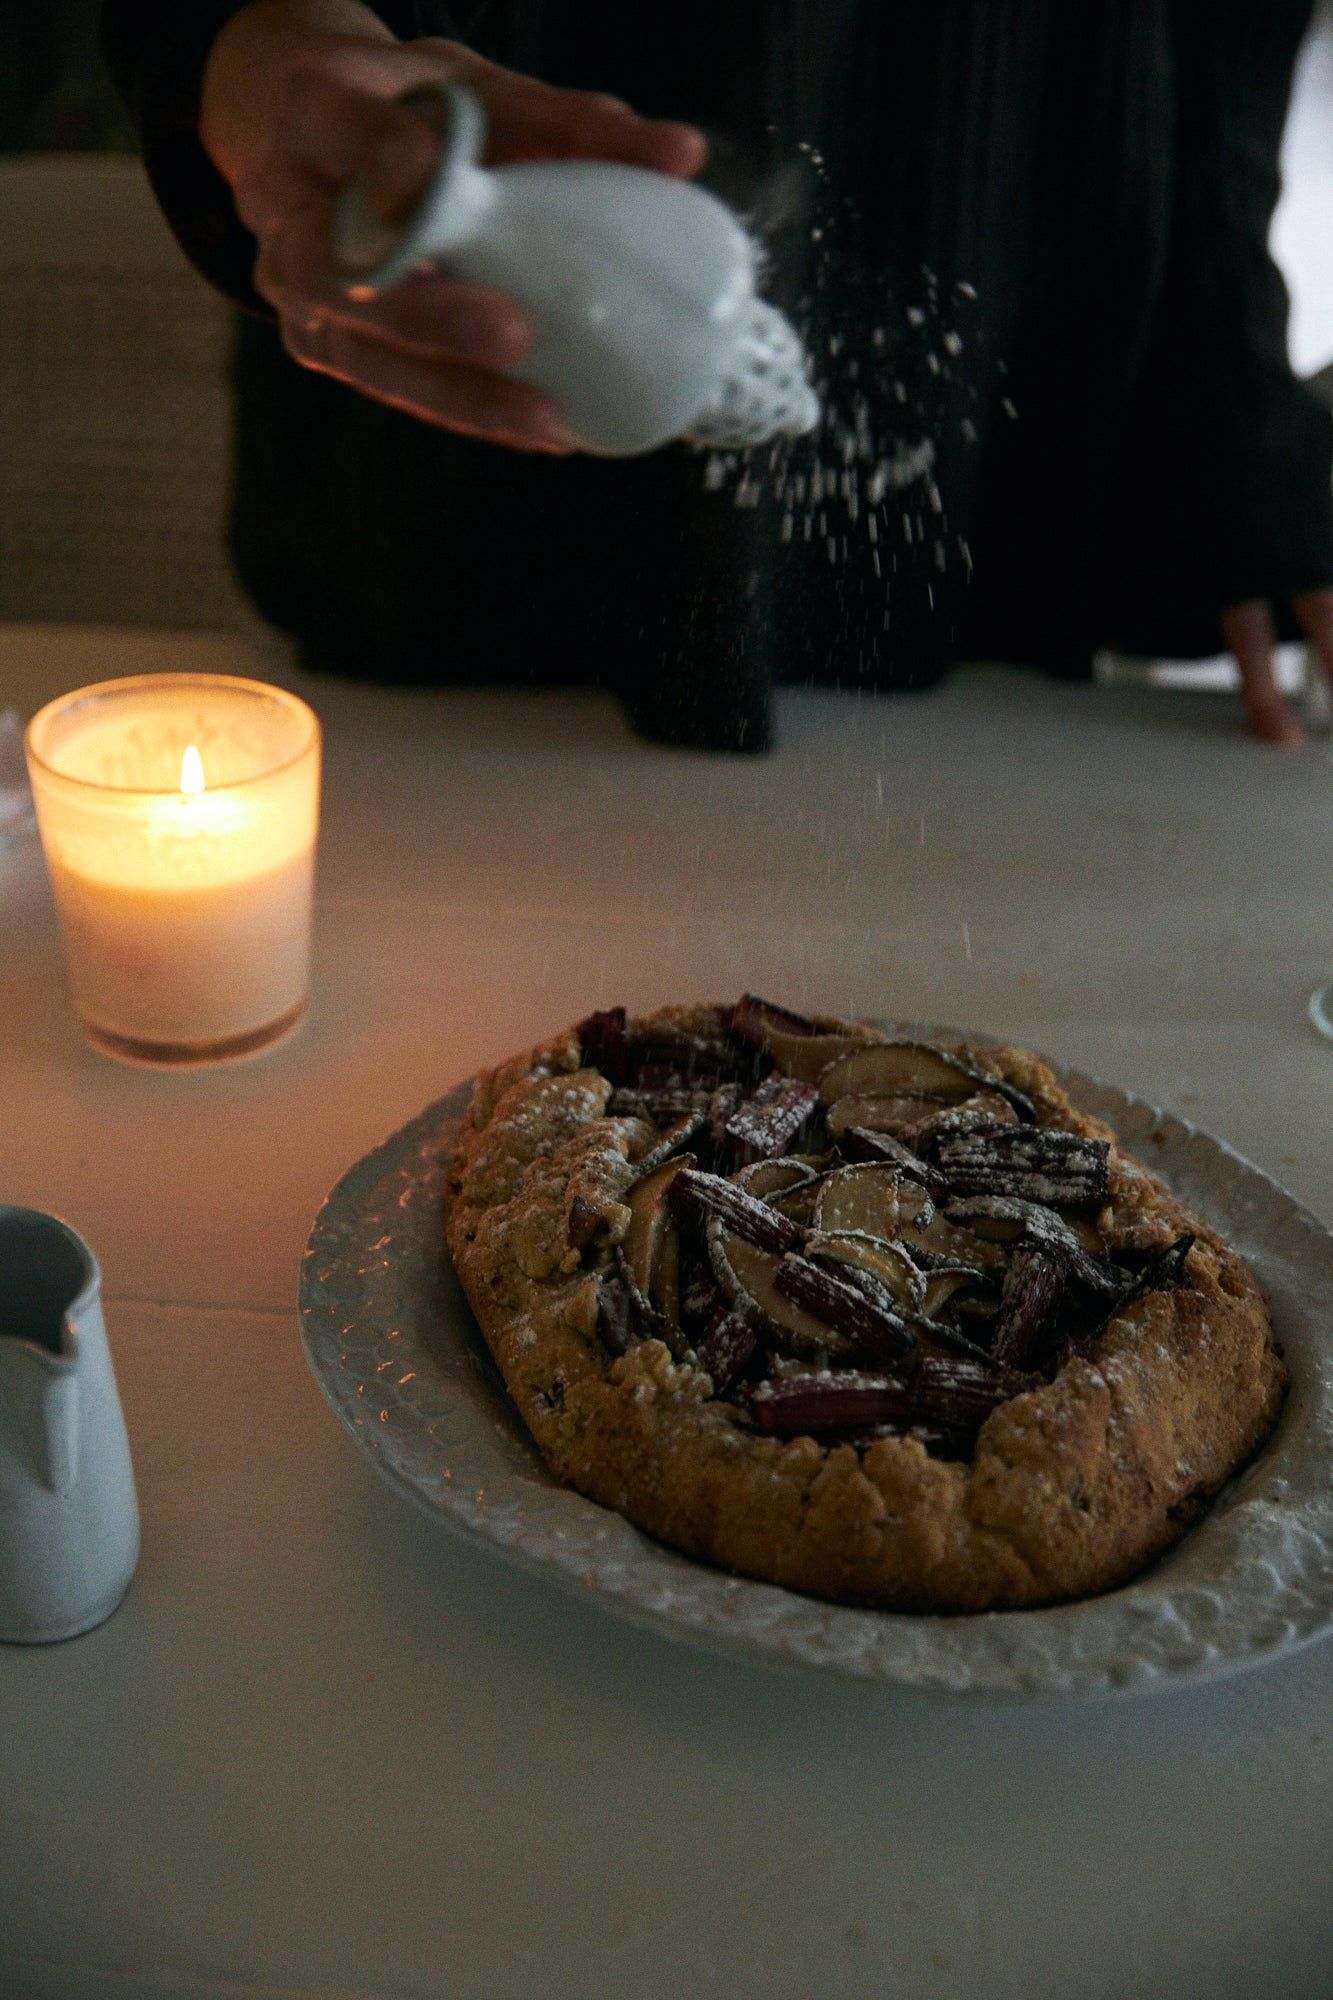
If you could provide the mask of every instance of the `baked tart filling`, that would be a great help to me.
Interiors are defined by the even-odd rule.
[[[1110,1318],[1143,1292],[1187,1283],[1192,1232],[1146,1250],[1108,1242],[1109,1142],[1040,1123],[1033,1100],[971,1059],[925,1042],[830,1035],[805,1018],[746,995],[717,1039],[635,1042],[620,1009],[592,1016],[578,1028],[582,1058],[613,1085],[606,1111],[651,1125],[653,1137],[625,1201],[632,1219],[598,1282],[596,1328],[613,1356],[644,1338],[660,1338],[677,1360],[697,1362],[743,1423],[766,1435],[815,1437],[864,1449],[880,1437],[910,1435],[940,1456],[966,1457],[990,1412],[1087,1351]]]
[[[1263,1298],[1236,1251],[1064,1095],[1047,1065],[1021,1048],[950,1048],[830,1017],[807,1017],[749,994],[732,1006],[667,1007],[639,1021],[610,1008],[480,1079],[448,1173],[446,1235],[467,1295],[536,1444],[553,1472],[676,1546],[744,1573],[846,1601],[910,1609],[965,1610],[1057,1602],[1120,1582],[1178,1537],[1275,1423],[1286,1379]]]

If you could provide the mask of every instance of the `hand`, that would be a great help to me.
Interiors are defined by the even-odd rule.
[[[1276,688],[1273,658],[1275,635],[1271,606],[1265,600],[1255,600],[1229,607],[1220,616],[1220,632],[1239,669],[1243,704],[1249,728],[1257,735],[1281,747],[1298,747],[1304,740],[1304,729]],[[1333,688],[1333,590],[1323,589],[1295,594],[1290,603],[1309,644],[1315,660]]]
[[[521,449],[568,451],[559,412],[549,398],[505,375],[530,343],[530,327],[517,305],[498,294],[429,273],[411,276],[384,297],[357,304],[346,297],[329,253],[331,217],[338,192],[355,176],[364,176],[383,211],[410,207],[433,173],[439,143],[426,121],[394,100],[426,81],[461,80],[480,97],[488,117],[490,162],[580,157],[616,160],[687,178],[701,166],[707,149],[701,135],[689,126],[641,118],[617,99],[550,86],[491,64],[460,45],[433,38],[400,44],[358,0],[252,0],[220,32],[205,69],[199,133],[212,159],[231,187],[239,216],[259,242],[253,282],[278,315],[284,346],[298,362],[433,424]]]

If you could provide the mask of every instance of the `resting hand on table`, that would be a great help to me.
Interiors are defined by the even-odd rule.
[[[1246,719],[1252,732],[1281,747],[1297,747],[1304,739],[1304,729],[1277,690],[1274,668],[1275,631],[1271,605],[1263,600],[1254,600],[1228,607],[1220,616],[1220,630],[1223,641],[1238,665]],[[1308,640],[1317,671],[1321,670],[1333,689],[1333,590],[1321,589],[1294,594],[1291,607]]]
[[[298,362],[431,423],[522,449],[567,450],[558,412],[548,397],[505,376],[527,348],[530,328],[518,307],[500,295],[429,273],[411,276],[386,296],[362,304],[348,300],[330,260],[330,226],[337,195],[353,177],[364,177],[382,209],[406,208],[423,189],[435,164],[439,140],[420,117],[394,100],[426,82],[462,81],[479,96],[488,115],[490,162],[579,157],[616,160],[687,178],[702,165],[706,143],[691,126],[643,119],[614,98],[552,87],[489,63],[460,45],[433,38],[401,44],[358,0],[251,0],[221,31],[211,51],[203,82],[199,131],[208,153],[232,189],[238,215],[260,244],[253,282],[278,315],[284,346]]]

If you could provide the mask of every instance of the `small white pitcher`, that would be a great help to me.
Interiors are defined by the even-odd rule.
[[[433,181],[410,217],[387,220],[359,180],[345,190],[334,213],[334,251],[353,297],[368,298],[390,289],[424,263],[513,298],[530,316],[533,343],[512,374],[548,392],[562,410],[571,437],[589,452],[609,456],[642,454],[682,435],[699,443],[737,449],[811,431],[820,416],[801,340],[780,310],[757,295],[760,255],[745,227],[719,199],[697,184],[613,161],[559,160],[485,167],[486,116],[478,97],[460,85],[431,85],[410,93],[407,101],[439,127],[443,145]]]
[[[128,1443],[102,1315],[99,1268],[88,1246],[64,1223],[39,1211],[0,1205],[0,1641],[38,1643],[67,1639],[96,1627],[121,1603],[140,1553],[138,1511]]]

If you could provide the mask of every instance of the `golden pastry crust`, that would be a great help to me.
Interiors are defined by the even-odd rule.
[[[1109,1129],[1070,1106],[1046,1064],[1020,1048],[969,1050],[970,1060],[1031,1096],[1041,1123],[1109,1141],[1110,1202],[1100,1221],[1107,1249],[1151,1250],[1193,1231],[1185,1285],[1143,1294],[1115,1315],[1084,1356],[992,1411],[967,1463],[932,1457],[914,1437],[881,1438],[868,1447],[757,1435],[700,1368],[649,1337],[614,1359],[597,1336],[594,1272],[630,1224],[624,1197],[655,1134],[640,1119],[605,1116],[610,1084],[580,1063],[579,1035],[571,1030],[480,1079],[448,1169],[445,1233],[460,1279],[508,1387],[546,1463],[557,1476],[672,1545],[737,1572],[837,1601],[913,1611],[972,1611],[1049,1604],[1101,1591],[1126,1579],[1174,1541],[1274,1425],[1286,1381],[1263,1298],[1242,1259],[1141,1165],[1119,1150]],[[719,1032],[719,1008],[669,1008],[632,1025],[644,1035]]]

